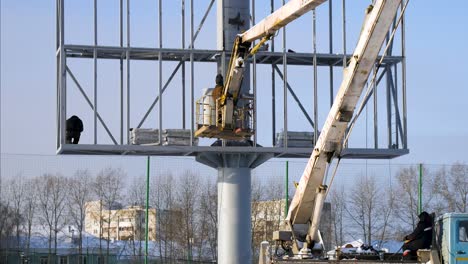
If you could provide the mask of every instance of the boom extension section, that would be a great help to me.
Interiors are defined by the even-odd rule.
[[[280,29],[304,14],[325,2],[327,0],[290,0],[290,1],[254,26],[245,32],[237,36],[234,43],[226,76],[221,95],[217,98],[211,98],[212,103],[206,104],[210,100],[201,99],[197,101],[197,109],[202,109],[197,112],[197,121],[198,129],[194,135],[198,137],[214,137],[226,139],[244,139],[249,137],[255,133],[251,125],[253,117],[251,111],[253,106],[248,101],[254,99],[249,94],[241,94],[241,88],[244,75],[245,65],[245,61],[251,56],[255,54],[264,43]],[[260,39],[260,41],[251,49],[251,43]],[[212,118],[207,118],[207,112],[215,116]],[[206,110],[213,104],[213,110]],[[205,120],[210,120],[209,124],[206,124]],[[198,114],[198,112],[203,112],[203,114]]]
[[[293,253],[298,254],[315,249],[323,250],[323,245],[317,248],[317,243],[321,240],[318,230],[323,204],[325,200],[328,187],[324,181],[326,167],[330,165],[334,157],[339,157],[341,152],[346,129],[353,116],[357,104],[369,75],[376,62],[377,57],[391,25],[397,13],[401,0],[376,0],[374,6],[369,6],[366,11],[366,15],[359,40],[348,66],[344,71],[343,80],[311,156],[302,175],[289,209],[286,221],[291,231]],[[301,250],[298,245],[297,239],[305,242]]]

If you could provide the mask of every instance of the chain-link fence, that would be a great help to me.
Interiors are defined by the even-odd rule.
[[[140,261],[147,251],[149,257],[162,263],[180,261],[215,261],[217,257],[217,203],[216,170],[198,163],[191,157],[150,157],[124,157],[29,155],[2,154],[0,219],[1,249],[15,261],[1,263],[20,263],[22,253],[27,249],[51,250],[55,256],[71,259],[78,258],[91,249],[101,249],[95,256],[104,256],[108,249],[117,261],[128,263]],[[324,182],[329,186],[328,198],[330,213],[321,219],[329,226],[326,236],[332,246],[359,239],[367,243],[376,241],[399,240],[416,225],[419,209],[438,214],[451,211],[467,212],[468,166],[462,163],[446,164],[399,164],[392,161],[358,161],[342,160],[334,176],[335,162],[328,167]],[[282,226],[287,210],[286,198],[291,199],[307,162],[305,159],[273,159],[252,170],[252,252],[255,253],[260,241],[271,240],[271,233]],[[30,258],[30,263],[44,263],[38,258]],[[145,241],[147,235],[149,243],[147,248]],[[148,200],[148,214],[145,206]],[[93,263],[89,257],[88,263]]]

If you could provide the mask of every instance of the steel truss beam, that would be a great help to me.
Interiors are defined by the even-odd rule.
[[[93,58],[93,52],[95,48],[97,52],[97,59],[120,59],[128,51],[130,56],[129,60],[147,60],[158,61],[160,51],[163,61],[185,61],[192,53],[196,62],[216,62],[218,58],[224,51],[214,50],[199,50],[195,49],[191,50],[184,49],[154,48],[142,48],[107,46],[99,46],[77,45],[65,45],[65,53],[68,58]],[[261,51],[256,54],[256,64],[282,64],[284,59],[283,52],[273,52]],[[287,61],[287,65],[309,66],[313,66],[313,53],[286,53]],[[339,65],[343,60],[343,54],[317,54],[317,65],[322,66]],[[402,61],[402,56],[386,56],[383,61],[383,66],[396,64]],[[230,52],[226,52],[226,56],[230,56]],[[347,55],[348,59],[351,55]],[[251,63],[252,57],[249,61]]]
[[[94,35],[91,45],[83,45],[65,44],[64,29],[65,0],[56,0],[57,17],[56,21],[57,33],[56,53],[57,59],[57,153],[69,154],[80,153],[143,155],[196,155],[201,151],[207,151],[211,147],[197,147],[193,146],[183,147],[181,152],[175,152],[170,148],[155,145],[149,149],[142,146],[130,145],[129,130],[131,125],[130,114],[131,107],[130,102],[130,61],[150,61],[167,62],[176,62],[172,71],[164,83],[160,80],[159,91],[136,127],[141,127],[159,102],[160,128],[163,116],[161,102],[163,95],[179,72],[182,82],[181,100],[183,111],[181,129],[190,128],[193,133],[194,113],[193,107],[195,94],[194,71],[197,62],[208,62],[217,63],[221,58],[230,57],[230,51],[195,49],[194,44],[212,10],[215,0],[208,1],[198,25],[194,25],[193,0],[190,0],[190,31],[188,44],[186,40],[185,0],[181,1],[181,48],[163,48],[161,43],[155,48],[132,47],[130,40],[130,0],[120,0],[120,43],[115,46],[99,45],[97,37],[97,6],[94,0],[94,23],[91,29]],[[333,100],[333,74],[335,67],[343,67],[352,55],[346,53],[346,0],[341,0],[342,16],[342,50],[333,49],[333,28],[341,25],[333,23],[333,11],[332,0],[329,0],[329,53],[317,53],[313,46],[313,52],[287,52],[285,34],[283,34],[283,46],[281,52],[274,51],[275,39],[271,39],[271,51],[260,51],[247,62],[263,65],[271,65],[272,91],[271,99],[272,107],[272,145],[275,145],[277,125],[275,110],[276,97],[275,90],[280,82],[274,78],[277,73],[285,87],[281,87],[284,103],[290,94],[301,110],[308,123],[315,129],[315,107],[308,112],[280,69],[278,64],[282,64],[286,74],[288,65],[319,67],[329,67],[330,105]],[[376,79],[377,86],[385,75],[387,88],[388,149],[365,150],[348,149],[348,158],[390,158],[406,154],[407,150],[405,48],[404,26],[401,32],[401,56],[392,55],[394,43],[389,44],[388,54],[383,60],[380,73]],[[120,62],[120,141],[116,139],[99,113],[97,106],[97,60],[116,60]],[[86,145],[72,146],[65,144],[65,125],[67,105],[67,75],[69,76],[93,112],[94,134],[94,145]],[[94,98],[90,97],[85,93],[80,84],[67,65],[67,59],[92,59],[94,63]],[[278,148],[274,147],[256,148],[257,137],[254,137],[254,148],[244,148],[248,151],[271,152],[274,157],[306,157],[311,151],[285,147]],[[103,145],[97,142],[97,122],[100,123],[112,141],[114,145]],[[189,93],[187,101],[192,103],[191,109],[185,109],[186,91],[186,62],[190,62]],[[159,22],[157,32],[161,41],[163,28],[161,16],[162,6],[160,1],[159,10]],[[255,9],[256,1],[252,1],[252,21],[255,25]],[[392,149],[398,146],[401,139],[403,149]],[[286,105],[283,113],[286,120],[288,113]],[[269,0],[272,12],[274,11],[273,0]],[[402,105],[398,103],[401,87]],[[363,100],[367,101],[373,94],[372,92]],[[253,70],[254,80],[256,75],[257,66]],[[282,123],[287,131],[287,120]],[[239,150],[230,148],[227,153]],[[317,87],[315,76],[313,89]],[[124,26],[124,15],[126,15],[126,25]],[[124,35],[126,34],[126,44],[124,45]],[[314,98],[314,104],[318,103],[318,99]],[[256,95],[256,83],[253,88]],[[213,151],[222,151],[216,147]],[[314,116],[307,114],[314,111]],[[127,140],[123,141],[126,134]],[[315,27],[315,15],[313,21]]]

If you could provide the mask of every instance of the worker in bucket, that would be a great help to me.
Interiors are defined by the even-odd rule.
[[[66,120],[66,143],[69,144],[78,144],[80,137],[81,133],[83,130],[83,125],[82,120],[78,117],[74,115],[73,116]]]
[[[216,102],[217,99],[220,98],[223,92],[223,77],[221,74],[217,74],[215,81],[216,85],[214,89],[213,90],[212,94],[214,102]]]
[[[419,221],[416,227],[412,233],[404,237],[405,242],[402,247],[403,251],[403,256],[416,256],[417,249],[426,249],[430,248],[432,240],[432,236],[433,218],[425,211],[419,214]]]
[[[218,102],[219,104],[218,99],[221,98],[223,91],[224,86],[223,85],[224,82],[223,77],[221,74],[217,74],[215,81],[216,85],[212,92],[213,102],[214,102],[216,106],[216,109],[219,107]],[[216,123],[221,120],[221,116],[219,114],[221,113],[217,113],[216,116]]]

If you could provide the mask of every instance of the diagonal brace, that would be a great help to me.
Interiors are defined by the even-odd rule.
[[[93,111],[94,111],[94,107],[92,103],[87,95],[79,83],[76,78],[73,74],[68,66],[66,66],[66,71],[67,71],[74,82],[85,99]],[[104,121],[101,117],[99,113],[97,113],[97,117],[101,123],[111,139],[115,145],[118,145],[117,141],[115,139],[110,131]]]
[[[209,5],[201,21],[193,38],[193,42],[195,41],[198,35],[201,30],[206,19],[213,5],[215,0],[212,0]],[[173,71],[171,75],[164,85],[162,90],[162,94],[163,94],[170,83],[179,69],[185,61],[186,60],[186,56],[184,56],[180,62],[178,64]],[[159,100],[160,95],[158,95],[155,99],[151,105],[138,125],[137,128],[140,128],[146,120],[148,116],[153,109],[156,104]],[[189,48],[193,47],[190,43]]]
[[[153,109],[157,102],[159,101],[160,95],[158,95],[154,100],[153,102],[138,125],[137,128],[140,128],[143,124],[150,113]],[[177,72],[184,62],[185,61],[180,61],[182,62],[179,62],[175,69],[173,71],[169,78],[166,82],[162,89],[162,94],[165,91],[172,80]]]
[[[294,99],[297,103],[304,115],[309,122],[313,129],[316,126],[308,114],[306,110],[303,106],[299,99],[287,81],[287,87],[289,92],[290,92]],[[282,80],[284,77],[277,65],[274,65],[275,70],[276,70]]]

